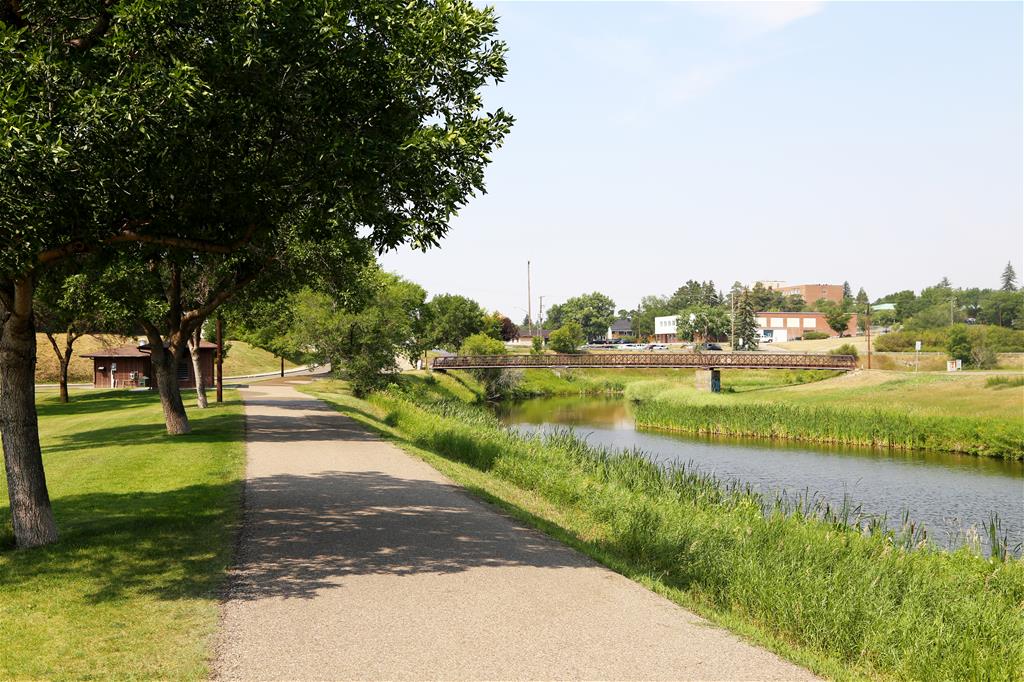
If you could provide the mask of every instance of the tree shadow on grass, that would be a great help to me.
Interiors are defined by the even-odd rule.
[[[555,567],[588,565],[580,556],[538,534],[523,529],[504,516],[487,513],[482,505],[451,485],[419,479],[406,479],[379,472],[327,472],[310,475],[277,475],[251,480],[246,487],[246,513],[234,567],[228,573],[228,599],[252,600],[270,597],[312,598],[321,590],[343,587],[346,576],[373,574],[451,573],[482,567],[519,566]],[[236,483],[193,485],[163,492],[95,493],[56,498],[53,505],[63,534],[60,543],[37,549],[4,552],[0,580],[9,591],[36,584],[82,582],[85,602],[99,603],[142,594],[169,600],[221,595],[240,486]]]
[[[48,437],[44,451],[48,454],[57,454],[68,451],[96,448],[106,448],[114,446],[133,446],[163,443],[176,445],[184,442],[193,443],[224,443],[238,440],[241,432],[239,428],[240,421],[238,415],[233,413],[222,412],[215,414],[204,414],[201,419],[192,419],[193,430],[189,433],[175,436],[169,435],[163,422],[126,425],[120,424],[116,426],[77,431]]]

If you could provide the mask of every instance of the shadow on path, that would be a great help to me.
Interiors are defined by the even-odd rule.
[[[250,480],[246,491],[248,511],[236,567],[232,571],[228,598],[247,600],[266,597],[313,598],[318,590],[339,585],[346,576],[365,574],[410,575],[420,573],[452,573],[480,567],[518,566],[555,567],[584,567],[590,562],[534,532],[517,527],[509,519],[496,514],[448,484],[418,479],[404,479],[376,471],[358,472],[331,472],[312,475],[279,475]]]

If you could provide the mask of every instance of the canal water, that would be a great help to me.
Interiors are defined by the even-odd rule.
[[[639,448],[655,461],[689,464],[722,480],[738,480],[750,484],[755,490],[770,496],[785,490],[789,496],[814,494],[836,506],[847,496],[865,515],[886,516],[891,527],[899,527],[905,510],[913,521],[924,524],[930,540],[944,547],[960,545],[967,532],[977,532],[983,545],[988,546],[984,526],[997,513],[1011,548],[1024,542],[1024,463],[989,458],[920,451],[908,452],[801,444],[791,442],[691,436],[636,427],[628,403],[621,399],[574,397],[535,399],[498,407],[502,422],[526,432],[570,428],[589,442],[616,448]]]

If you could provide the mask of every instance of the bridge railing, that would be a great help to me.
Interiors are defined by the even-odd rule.
[[[602,354],[497,355],[436,357],[432,362],[432,368],[437,370],[495,368],[566,368],[581,367],[604,368],[630,367],[667,368],[697,368],[720,369],[724,368],[773,369],[828,369],[848,371],[856,368],[856,358],[848,355],[813,354],[735,353],[608,353]]]

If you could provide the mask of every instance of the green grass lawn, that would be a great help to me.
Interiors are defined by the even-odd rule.
[[[244,423],[238,393],[227,391],[225,403],[204,410],[188,409],[194,433],[173,438],[166,436],[158,396],[147,392],[91,392],[75,395],[71,403],[63,406],[52,396],[39,400],[40,425],[48,485],[61,536],[57,545],[29,550],[13,550],[6,483],[0,487],[0,679],[108,678],[195,679],[207,677],[211,636],[217,624],[219,591],[231,557],[233,532],[238,516],[244,457]]]

